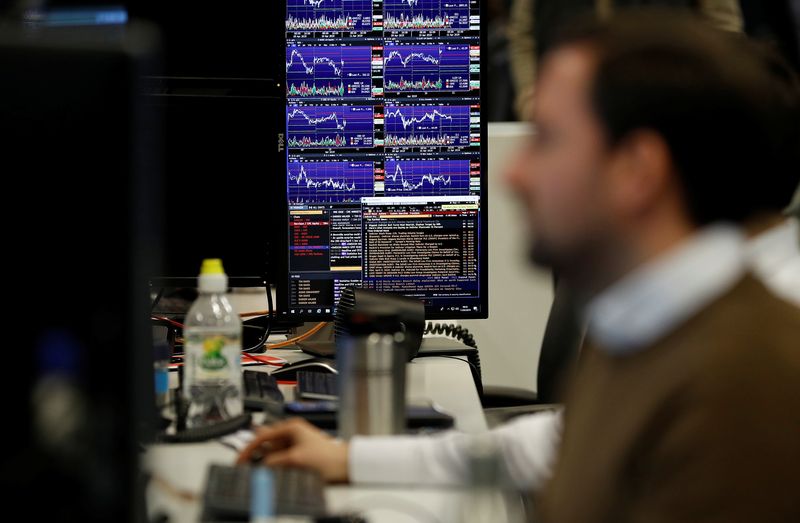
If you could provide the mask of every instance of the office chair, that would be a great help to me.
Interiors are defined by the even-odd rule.
[[[537,370],[537,393],[519,388],[495,385],[484,386],[481,401],[484,409],[491,409],[506,419],[523,413],[552,407],[561,401],[560,392],[562,382],[578,355],[583,337],[583,331],[578,320],[576,308],[569,291],[564,284],[556,279],[554,285],[554,298],[548,317],[542,342]],[[497,409],[505,409],[502,414]]]

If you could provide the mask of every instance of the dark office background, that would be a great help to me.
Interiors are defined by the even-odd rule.
[[[516,0],[487,0],[488,62],[487,74],[488,102],[487,114],[490,121],[511,121],[517,118],[513,108],[515,93],[511,76],[507,32],[511,8]],[[745,32],[748,36],[767,43],[777,49],[796,70],[800,71],[800,0],[740,0]],[[546,1],[563,2],[563,0],[534,0],[539,2]],[[571,2],[576,5],[582,2]],[[590,4],[591,0],[584,2]]]
[[[485,76],[488,80],[488,103],[487,114],[490,121],[511,121],[516,119],[513,107],[514,99],[516,95],[512,81],[508,48],[507,29],[511,7],[514,0],[488,0],[487,15],[488,68]]]
[[[247,2],[240,0],[224,2],[192,2],[185,0],[142,0],[123,2],[96,0],[55,0],[48,2],[40,0],[0,0],[0,10],[6,13],[20,13],[24,7],[48,6],[55,7],[67,6],[125,4],[132,15],[152,19],[162,26],[165,42],[167,71],[178,75],[233,76],[264,77],[281,64],[283,57],[278,53],[263,52],[275,46],[275,39],[281,36],[281,31],[267,30],[266,21],[276,19],[270,12],[276,7],[274,2]],[[487,58],[487,78],[488,105],[486,112],[489,121],[508,121],[517,119],[512,106],[515,96],[509,60],[507,30],[511,9],[515,0],[486,0]],[[797,34],[800,23],[800,0],[740,0],[746,32],[750,36],[771,43],[791,62],[800,71],[800,39]]]

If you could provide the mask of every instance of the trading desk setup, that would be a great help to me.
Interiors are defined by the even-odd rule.
[[[166,516],[170,522],[193,522],[203,520],[208,475],[212,464],[232,466],[239,452],[252,436],[251,428],[246,428],[212,440],[189,443],[170,442],[153,444],[146,451],[143,466],[149,477],[147,504],[151,517]],[[325,512],[329,515],[357,514],[369,521],[458,521],[465,491],[461,489],[420,486],[391,486],[391,471],[386,471],[388,485],[331,485],[324,488]],[[453,419],[453,429],[467,433],[482,433],[487,427],[468,362],[457,357],[417,357],[407,364],[407,402],[409,406],[432,405]],[[292,380],[281,379],[281,367],[275,365],[245,366],[245,373],[275,373],[279,391],[287,402],[295,401],[296,387]],[[267,354],[288,363],[287,369],[302,362],[319,361],[313,357],[297,349],[274,349]],[[268,420],[269,413],[266,408],[263,412],[253,411],[253,426]],[[413,432],[433,432],[446,429],[446,425],[437,421],[432,428],[416,427]],[[171,372],[171,386],[177,387],[178,372]],[[498,499],[498,510],[505,510],[505,505]]]
[[[266,96],[262,113],[254,106],[243,116],[257,130],[281,112],[283,122],[274,138],[284,171],[273,177],[276,161],[264,162],[264,147],[249,148],[252,167],[241,171],[250,179],[274,181],[276,186],[262,193],[273,213],[269,238],[242,226],[239,244],[251,247],[246,254],[222,247],[216,251],[236,277],[258,274],[269,265],[264,284],[275,284],[275,320],[306,324],[335,320],[343,309],[367,305],[349,293],[352,288],[414,298],[419,305],[417,329],[404,334],[421,338],[425,320],[483,319],[488,317],[487,132],[484,54],[487,35],[482,23],[486,7],[480,0],[347,0],[343,2],[288,0],[283,4],[283,46],[285,63],[275,75],[283,92],[278,110]],[[147,496],[151,515],[163,510],[171,521],[242,517],[230,506],[252,483],[219,466],[211,479],[209,464],[230,465],[253,434],[247,429],[200,443],[170,441],[149,447],[146,465],[151,474]],[[478,434],[487,430],[479,395],[479,363],[428,340],[417,340],[405,366],[406,429],[414,433],[452,430]],[[252,417],[243,416],[242,425],[267,423],[288,414],[302,416],[323,430],[337,434],[337,407],[330,400],[333,385],[326,359],[333,356],[331,339],[306,340],[297,348],[268,350],[266,356],[282,358],[287,365],[252,366],[245,362],[245,403]],[[370,521],[463,521],[464,489],[391,485],[391,470],[386,470],[386,485],[327,486],[324,491],[325,511],[331,515],[358,514]],[[209,501],[209,481],[240,485]],[[261,223],[262,204],[239,206],[260,213],[250,218],[242,216],[238,223]],[[170,263],[171,276],[193,276],[194,271]],[[166,98],[168,114],[170,108],[187,98]],[[243,127],[215,126],[227,135]],[[180,136],[175,139],[195,150],[195,143]],[[177,153],[173,171],[181,172],[181,157]],[[272,130],[263,136],[263,144],[270,144]],[[304,506],[320,507],[316,497]],[[184,225],[183,213],[172,221]],[[507,521],[500,506],[497,519]],[[274,381],[256,375],[272,373]],[[253,248],[254,237],[264,248]],[[209,504],[220,510],[209,515]]]
[[[33,315],[26,325],[26,386],[22,394],[32,399],[15,445],[42,460],[35,474],[19,474],[18,495],[37,496],[42,477],[61,486],[49,498],[77,521],[141,521],[141,509],[153,520],[198,521],[202,516],[210,464],[230,465],[257,425],[294,413],[334,433],[336,408],[330,405],[331,378],[299,372],[325,372],[322,360],[301,368],[300,360],[324,358],[327,342],[253,352],[243,362],[244,373],[274,373],[275,383],[251,374],[243,377],[257,393],[245,398],[246,414],[228,421],[227,434],[178,429],[179,416],[156,429],[157,443],[151,443],[153,356],[148,321],[159,313],[161,326],[184,318],[156,305],[164,288],[193,288],[202,257],[222,258],[232,286],[268,288],[267,303],[239,311],[266,311],[270,320],[296,326],[333,321],[349,289],[360,288],[413,298],[424,304],[424,320],[481,320],[488,317],[487,133],[485,75],[485,3],[478,0],[289,0],[261,5],[269,14],[245,17],[229,6],[145,2],[109,13],[100,12],[89,22],[50,8],[29,12],[0,34],[0,62],[11,79],[2,123],[11,165],[27,166],[21,193],[56,217],[31,234],[43,238],[15,268],[15,294],[24,295],[51,272],[52,252],[79,253],[60,262],[66,277],[51,300],[59,321],[51,326]],[[479,366],[469,358],[434,349],[406,363],[407,420],[414,433],[452,429],[477,434],[487,429],[479,398]],[[463,493],[454,488],[325,486],[326,511],[330,514],[360,512],[371,521],[457,520]],[[50,403],[41,389],[65,372],[73,381],[77,432],[54,442],[49,425],[40,423]],[[66,169],[81,173],[79,183],[114,187],[103,199],[86,192],[67,198],[76,180],[61,175]],[[142,442],[148,442],[144,459],[147,504],[141,502],[138,462]],[[92,233],[100,216],[113,232],[105,242]],[[216,203],[188,216],[186,202],[207,202],[211,195]],[[111,352],[118,354],[119,373],[102,373]],[[171,362],[170,386],[177,390],[180,362]],[[33,518],[51,507],[25,500]],[[28,246],[28,230],[13,238],[13,246]],[[318,403],[313,417],[296,399]],[[36,310],[39,302],[24,302],[25,310]],[[100,299],[85,288],[102,289]],[[43,418],[60,428],[63,420]]]

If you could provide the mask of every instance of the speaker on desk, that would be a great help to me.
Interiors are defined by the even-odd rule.
[[[425,326],[425,312],[424,305],[421,301],[403,296],[360,288],[349,287],[343,291],[337,306],[333,328],[328,331],[327,339],[311,339],[298,342],[298,346],[304,351],[315,356],[331,358],[335,356],[335,349],[336,339],[349,334],[344,319],[347,312],[352,311],[362,311],[366,312],[378,308],[389,308],[397,312],[405,339],[404,345],[408,353],[408,360],[414,359],[419,351]]]

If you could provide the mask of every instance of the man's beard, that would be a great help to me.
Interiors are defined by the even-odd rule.
[[[528,259],[535,265],[542,268],[555,270],[560,269],[558,259],[553,250],[548,244],[547,242],[539,238],[530,241],[528,251]]]
[[[555,274],[575,280],[576,285],[582,283],[585,278],[591,278],[592,266],[590,262],[593,258],[592,251],[588,245],[575,246],[571,249],[565,246],[556,247],[550,242],[540,236],[535,239],[530,240],[528,251],[528,258],[534,265],[551,271]]]

